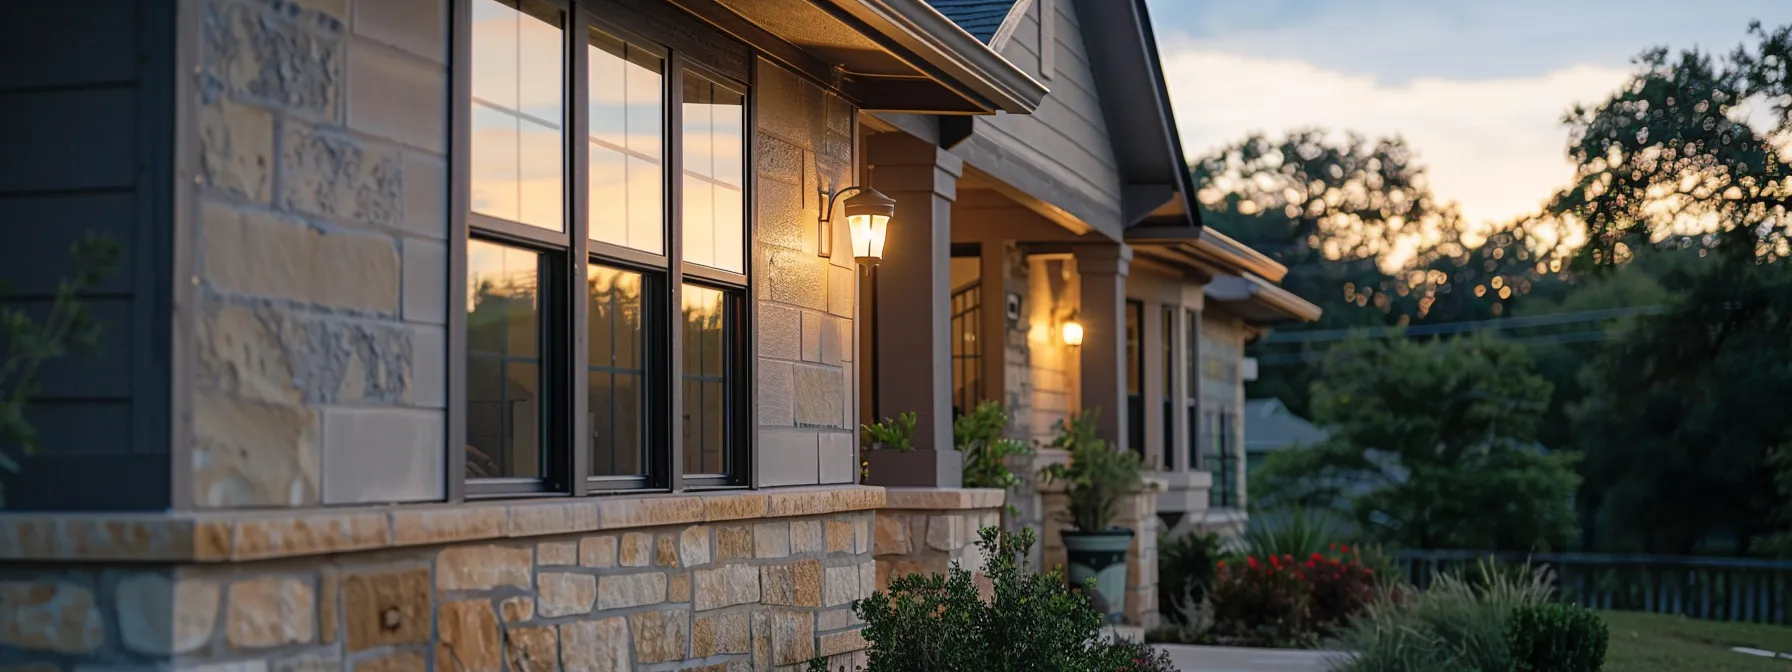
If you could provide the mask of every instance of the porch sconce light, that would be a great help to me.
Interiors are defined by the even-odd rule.
[[[845,199],[844,207],[849,229],[853,254],[857,263],[866,266],[876,266],[883,255],[888,222],[895,212],[896,201],[868,186],[851,186],[830,194],[821,216],[818,247],[821,255],[832,256],[832,235],[831,216],[836,200],[850,192],[858,192]]]
[[[1060,327],[1062,339],[1067,346],[1080,347],[1084,340],[1084,328],[1077,313],[1073,311],[1063,322]]]

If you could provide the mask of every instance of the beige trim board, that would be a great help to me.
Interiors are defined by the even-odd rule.
[[[154,513],[0,513],[0,561],[238,562],[460,542],[516,538],[695,523],[821,515],[884,508],[886,501],[882,487],[849,485],[688,494],[392,506],[356,508]]]

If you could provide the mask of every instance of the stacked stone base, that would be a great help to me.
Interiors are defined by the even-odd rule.
[[[866,643],[849,604],[873,591],[877,582],[872,555],[872,511],[863,509],[778,517],[758,517],[437,544],[249,561],[148,564],[50,561],[10,562],[0,572],[0,669],[41,672],[135,668],[196,669],[236,672],[413,672],[593,672],[617,670],[796,670],[815,657],[829,657],[832,668],[863,666]],[[340,531],[321,527],[287,529],[287,535]]]
[[[1157,544],[1161,523],[1156,513],[1156,492],[1149,488],[1145,491],[1126,497],[1114,525],[1133,530],[1135,535],[1127,554],[1127,583],[1125,599],[1125,624],[1152,629],[1160,623],[1157,595]],[[1066,552],[1061,533],[1068,523],[1060,522],[1068,519],[1068,499],[1060,487],[1047,487],[1040,494],[1045,517],[1042,534],[1044,563],[1047,568],[1066,566]]]
[[[970,571],[982,583],[983,554],[976,544],[981,528],[1000,527],[1005,492],[999,490],[985,489],[887,488],[885,508],[879,510],[875,519],[873,551],[876,563],[876,587],[880,590],[887,588],[890,578],[917,573],[945,574],[954,563]]]

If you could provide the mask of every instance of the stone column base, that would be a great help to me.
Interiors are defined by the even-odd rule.
[[[876,565],[876,585],[878,590],[886,590],[891,578],[921,572],[944,574],[955,561],[982,580],[983,555],[975,545],[980,528],[1000,526],[1000,514],[1007,493],[997,489],[926,488],[885,488],[885,506],[876,513],[873,528],[873,554]]]

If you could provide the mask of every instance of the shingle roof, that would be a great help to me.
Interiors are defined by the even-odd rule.
[[[1291,445],[1311,445],[1325,441],[1329,436],[1328,432],[1291,412],[1277,399],[1263,399],[1247,400],[1245,409],[1244,438],[1247,452],[1263,452]]]
[[[1016,0],[925,0],[928,4],[982,42],[989,43],[1016,3]]]

